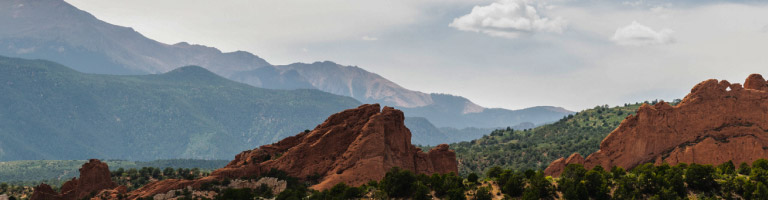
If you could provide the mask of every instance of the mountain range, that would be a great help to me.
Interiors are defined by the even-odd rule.
[[[229,80],[198,66],[181,67],[167,73],[144,75],[117,75],[85,74],[54,62],[4,57],[0,57],[0,116],[0,161],[40,159],[55,159],[59,160],[97,158],[140,160],[179,158],[214,159],[228,159],[240,150],[271,143],[316,126],[329,114],[360,105],[359,101],[352,98],[311,89],[280,90],[259,88]],[[476,128],[438,128],[422,117],[410,117],[405,120],[413,135],[412,141],[416,144],[433,145],[469,140],[480,137],[491,130]]]
[[[17,160],[55,159],[60,160],[99,158],[142,160],[177,158],[226,159],[243,150],[270,143],[314,127],[332,113],[361,105],[357,100],[316,90],[278,90],[258,88],[226,79],[197,66],[182,67],[166,73],[150,75],[103,75],[82,73],[49,61],[20,59],[0,57],[0,115],[0,161]]]
[[[379,75],[355,66],[345,66],[331,62],[299,63],[287,65],[273,65],[261,58],[245,51],[223,52],[215,48],[186,43],[166,44],[148,38],[130,28],[110,24],[61,0],[10,0],[0,2],[0,22],[4,27],[0,32],[0,55],[33,59],[45,59],[60,63],[86,73],[125,75],[165,73],[182,66],[194,65],[203,67],[223,77],[254,86],[271,89],[316,89],[334,94],[352,97],[363,103],[379,103],[403,110],[407,117],[424,117],[437,127],[464,128],[493,128],[513,126],[523,123],[539,125],[555,121],[572,112],[562,108],[546,106],[514,110],[484,108],[463,97],[444,94],[429,94],[407,89]]]

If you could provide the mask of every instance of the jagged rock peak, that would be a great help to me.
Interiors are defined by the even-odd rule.
[[[49,185],[43,184],[36,187],[30,200],[70,200],[83,199],[89,195],[98,193],[103,190],[107,190],[117,188],[117,184],[112,181],[108,165],[96,159],[90,159],[88,163],[85,163],[79,170],[81,176],[66,182],[62,185],[60,194],[53,191]]]
[[[583,164],[587,169],[599,165],[607,169],[616,166],[628,169],[647,162],[676,164],[681,163],[718,164],[731,160],[735,163],[751,163],[756,159],[768,157],[768,95],[768,84],[760,74],[752,74],[747,79],[744,85],[711,79],[697,84],[685,98],[676,107],[664,102],[653,105],[642,105],[635,116],[630,115],[612,132],[603,140],[598,151],[581,160],[572,156],[567,159],[556,159],[544,172],[557,177],[568,164]]]
[[[745,82],[744,87],[746,89],[764,90],[762,91],[768,90],[768,84],[764,78],[759,74],[751,74],[747,79]]]
[[[311,187],[320,190],[327,189],[340,182],[355,186],[364,184],[371,180],[381,180],[389,169],[398,167],[422,174],[443,173],[458,173],[458,164],[455,153],[447,144],[441,144],[425,153],[411,144],[411,134],[404,124],[404,116],[402,111],[389,107],[382,108],[377,104],[366,104],[354,109],[349,109],[332,115],[312,131],[304,132],[284,139],[276,143],[262,146],[256,149],[245,151],[239,154],[226,166],[213,172],[211,176],[196,180],[168,180],[152,183],[128,194],[130,198],[147,197],[190,186],[197,187],[204,183],[217,180],[256,176],[274,169],[285,171],[291,176],[301,178],[320,175],[319,183]]]

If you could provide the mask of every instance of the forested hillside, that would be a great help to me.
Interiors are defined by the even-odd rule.
[[[459,169],[461,174],[467,174],[471,172],[480,173],[493,166],[502,166],[513,170],[542,169],[549,165],[553,160],[577,152],[586,156],[598,150],[600,142],[612,131],[616,128],[625,117],[636,112],[641,103],[634,103],[618,107],[599,106],[570,115],[554,123],[531,129],[516,130],[511,128],[496,130],[479,139],[466,142],[455,143],[450,145],[457,153],[457,158],[460,164]],[[646,103],[656,104],[656,101]]]
[[[164,74],[127,76],[84,74],[53,62],[0,57],[0,120],[0,161],[45,159],[59,160],[99,158],[111,159],[146,160],[180,158],[217,159],[230,159],[238,152],[276,141],[314,127],[329,115],[359,105],[356,100],[315,90],[274,90],[258,88],[225,79],[202,68],[193,66],[180,68]]]

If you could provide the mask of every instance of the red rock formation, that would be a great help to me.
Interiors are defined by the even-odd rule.
[[[80,174],[80,178],[74,178],[71,180],[64,183],[61,188],[61,193],[57,193],[51,189],[51,187],[45,184],[42,184],[36,187],[32,196],[31,200],[45,200],[56,199],[68,200],[81,199],[91,194],[95,194],[103,190],[116,188],[117,184],[112,181],[110,172],[107,164],[95,159],[91,159],[79,169]]]
[[[579,164],[583,165],[585,160],[584,159],[579,153],[574,153],[566,159],[567,158],[560,158],[552,162],[549,167],[545,169],[544,173],[550,175],[555,173],[558,175],[564,170],[567,164]]]
[[[49,185],[43,183],[39,185],[35,187],[34,186],[34,191],[30,199],[33,200],[58,200],[62,198],[58,196],[59,194],[52,189]]]
[[[589,168],[600,165],[607,169],[618,166],[628,169],[647,162],[676,164],[681,163],[719,164],[731,160],[735,163],[750,163],[757,159],[768,158],[768,84],[759,74],[753,74],[748,77],[743,88],[740,84],[732,84],[727,81],[707,80],[696,85],[680,104],[674,106],[661,102],[653,106],[642,105],[635,116],[629,116],[612,132],[603,140],[598,151],[590,155],[583,161],[574,160],[570,162],[559,159],[552,163],[545,171],[549,175],[558,176],[567,164],[577,163]]]
[[[350,109],[333,115],[313,130],[286,138],[276,143],[240,153],[226,166],[213,172],[209,177],[193,181],[169,180],[152,183],[129,194],[130,198],[145,197],[189,186],[195,187],[205,182],[227,178],[231,179],[255,176],[266,172],[273,168],[287,172],[290,176],[302,178],[314,175],[321,175],[320,183],[312,187],[319,190],[326,189],[340,182],[355,186],[361,185],[371,180],[380,180],[389,169],[395,166],[423,174],[458,172],[455,154],[446,144],[440,145],[425,153],[411,144],[411,134],[404,124],[404,116],[402,112],[390,107],[384,107],[382,111],[377,103],[372,105],[363,105],[355,109]]]

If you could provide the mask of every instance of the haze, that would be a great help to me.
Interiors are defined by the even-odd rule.
[[[551,0],[534,1],[516,0],[484,1],[269,1],[234,0],[229,1],[181,0],[154,1],[150,0],[117,1],[91,0],[65,0],[109,23],[131,27],[150,38],[166,43],[186,42],[216,47],[226,51],[245,50],[260,56],[273,64],[330,60],[345,65],[355,65],[383,76],[409,89],[465,96],[481,106],[515,109],[543,105],[562,106],[573,111],[605,104],[614,105],[656,99],[670,100],[683,97],[691,87],[702,80],[714,78],[740,82],[751,73],[768,73],[768,19],[767,4],[756,1],[586,1]]]

